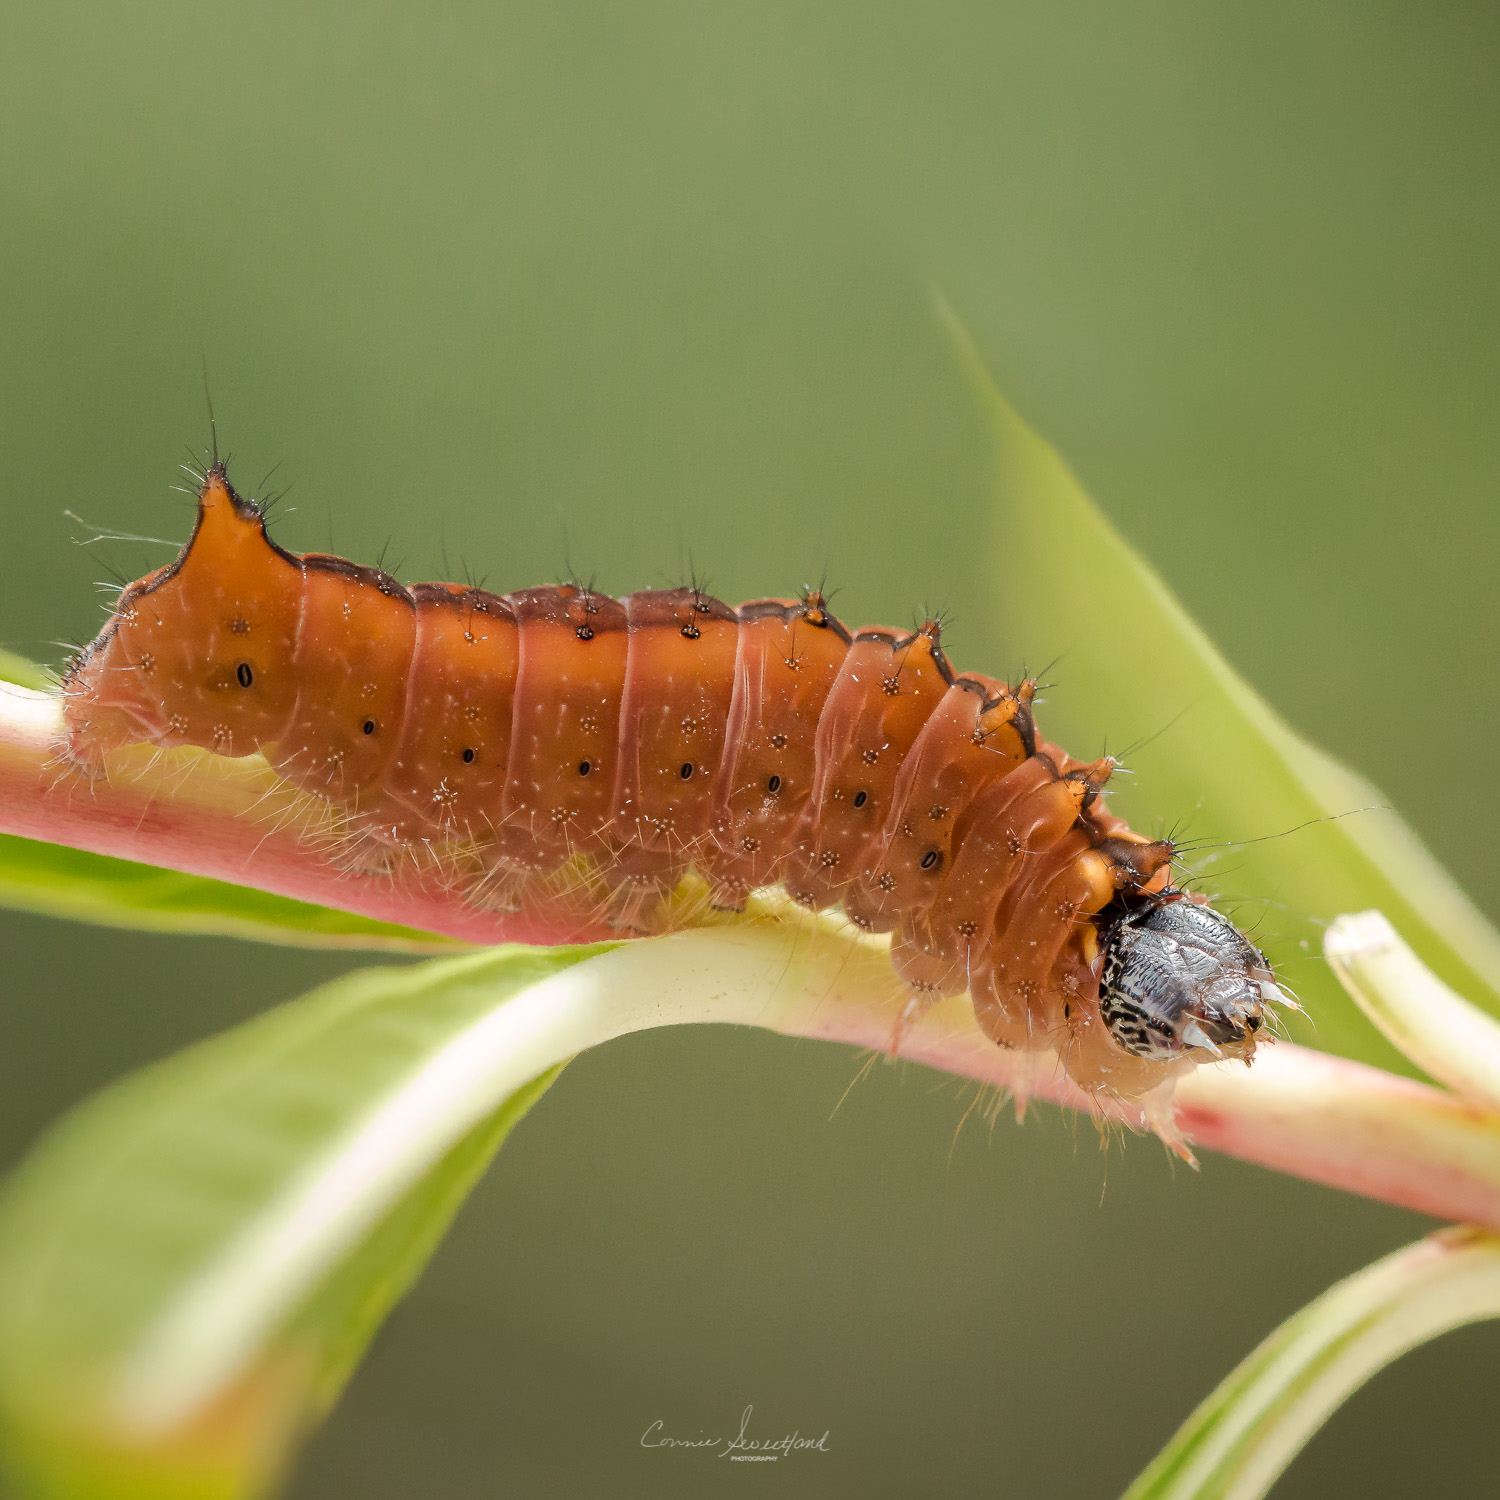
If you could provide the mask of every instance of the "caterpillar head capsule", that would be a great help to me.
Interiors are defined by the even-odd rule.
[[[142,740],[161,746],[196,745],[225,755],[244,755],[278,734],[290,714],[296,688],[288,668],[296,635],[301,578],[300,564],[269,541],[260,509],[237,496],[217,463],[203,478],[194,533],[176,560],[126,587],[103,631],[74,661],[63,681],[67,760],[87,772],[99,771],[105,751]]]
[[[1174,898],[1152,900],[1127,910],[1107,933],[1100,989],[1100,1012],[1115,1043],[1132,1055],[1163,1062],[1195,1050],[1217,1057],[1249,1058],[1264,1028],[1267,1006],[1286,1002],[1263,955],[1220,912],[1174,893]]]

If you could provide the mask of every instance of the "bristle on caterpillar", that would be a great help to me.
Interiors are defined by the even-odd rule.
[[[1172,844],[1136,835],[1103,804],[1113,761],[1082,764],[1039,736],[1032,711],[1035,685],[953,672],[933,620],[913,632],[844,628],[819,593],[729,606],[694,587],[610,597],[574,584],[497,595],[470,584],[400,584],[386,573],[325,554],[291,555],[268,538],[264,510],[238,497],[217,461],[202,473],[195,532],[176,560],[123,589],[111,619],[62,680],[69,762],[96,775],[110,749],[137,742],[264,756],[283,779],[336,811],[360,868],[381,869],[421,851],[446,850],[457,894],[496,907],[530,898],[592,906],[623,932],[656,930],[671,919],[671,894],[695,871],[711,908],[739,910],[752,890],[777,885],[808,909],[840,906],[857,929],[891,934],[892,963],[907,993],[896,1038],[939,998],[968,992],[981,1027],[1001,1047],[1052,1050],[1080,1086],[1138,1100],[1196,1062],[1251,1057],[1279,992],[1267,961],[1219,912],[1171,885]]]

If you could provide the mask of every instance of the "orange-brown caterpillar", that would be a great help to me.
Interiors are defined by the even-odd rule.
[[[237,496],[217,462],[202,476],[196,531],[176,561],[126,588],[110,621],[64,678],[67,752],[74,765],[97,771],[107,750],[131,742],[201,746],[231,757],[260,751],[284,779],[336,806],[361,837],[387,847],[451,849],[474,867],[471,898],[513,897],[566,867],[588,866],[618,926],[641,927],[692,866],[707,881],[717,905],[738,907],[752,888],[779,884],[808,908],[840,905],[860,929],[892,933],[892,961],[909,994],[904,1024],[943,996],[968,991],[983,1029],[1002,1047],[1051,1047],[1081,1085],[1137,1098],[1186,1065],[1227,1055],[1250,1058],[1276,987],[1265,961],[1220,914],[1170,887],[1171,844],[1133,834],[1102,802],[1112,761],[1083,764],[1036,736],[1033,688],[951,671],[934,622],[911,634],[875,627],[849,633],[815,594],[730,607],[695,589],[640,592],[617,600],[571,584],[497,595],[450,583],[403,586],[384,573],[324,554],[290,555],[268,539],[262,510]]]

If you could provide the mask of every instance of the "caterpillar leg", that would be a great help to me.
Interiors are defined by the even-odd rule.
[[[626,875],[612,883],[603,905],[602,918],[608,926],[630,936],[646,936],[654,931],[653,917],[663,903],[671,888],[666,882],[648,875]]]
[[[515,865],[507,861],[491,859],[485,862],[479,877],[465,890],[465,900],[471,905],[481,910],[512,914],[521,910],[525,902],[525,893],[535,872],[529,868]]]
[[[340,873],[364,877],[389,877],[397,871],[406,849],[403,845],[373,829],[356,824],[335,831],[329,853],[330,862]]]
[[[896,1057],[910,1032],[944,996],[944,991],[939,985],[925,983],[921,981],[907,981],[904,986],[904,999],[893,1026],[887,1052],[892,1057]]]
[[[658,929],[656,919],[665,900],[685,872],[682,862],[668,853],[628,846],[611,850],[602,862],[601,875],[604,893],[598,915],[606,924],[628,935],[646,935]]]
[[[880,933],[894,931],[900,924],[901,915],[898,910],[890,909],[881,901],[879,892],[861,882],[845,890],[842,902],[844,912],[849,921],[863,932]]]
[[[503,823],[472,853],[481,873],[466,889],[466,899],[478,908],[500,912],[520,911],[529,898],[538,895],[548,877],[556,877],[568,860],[569,852],[565,845],[550,846],[539,838],[527,826]]]
[[[727,877],[711,869],[705,870],[701,861],[697,868],[708,884],[708,901],[711,911],[736,914],[745,912],[751,888],[749,883],[733,875]]]
[[[991,970],[986,966],[972,975],[970,995],[976,1019],[982,1031],[998,1046],[1008,1051],[1030,1051],[1045,1044],[1045,1035],[1035,1027],[1031,1017],[1024,1008],[1018,1009],[997,990]]]

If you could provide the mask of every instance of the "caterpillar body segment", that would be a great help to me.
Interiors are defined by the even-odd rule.
[[[63,683],[68,759],[90,773],[120,744],[197,745],[227,756],[261,752],[285,779],[330,804],[360,841],[392,852],[416,847],[455,854],[473,900],[571,899],[562,875],[603,901],[616,926],[647,929],[689,868],[703,875],[718,906],[738,908],[753,888],[778,884],[811,909],[840,905],[858,928],[892,934],[892,964],[908,992],[903,1027],[937,998],[968,991],[983,1029],[1001,1046],[1053,1049],[1079,1084],[1136,1099],[1195,1062],[1251,1056],[1278,991],[1266,961],[1219,913],[1170,886],[1171,845],[1132,833],[1103,803],[1112,761],[1082,764],[1038,736],[1031,708],[1035,687],[952,671],[933,622],[912,633],[843,627],[817,594],[730,606],[694,588],[645,591],[617,600],[571,584],[499,594],[451,583],[400,584],[383,572],[325,554],[290,555],[269,539],[260,510],[237,496],[217,463],[203,477],[195,532],[177,560],[126,588],[103,632],[72,662]]]

